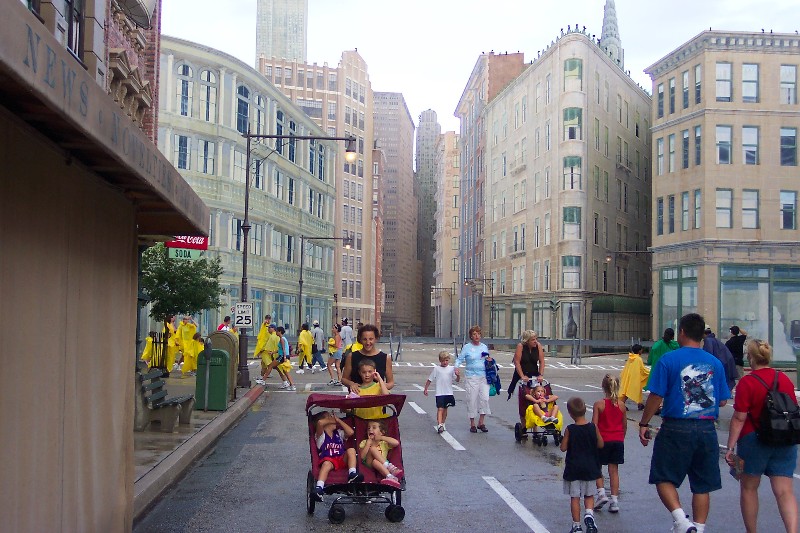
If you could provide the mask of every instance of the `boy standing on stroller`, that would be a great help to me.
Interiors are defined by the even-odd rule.
[[[526,394],[525,398],[532,403],[531,407],[534,413],[546,423],[554,423],[558,422],[558,417],[559,409],[557,404],[558,396],[553,394],[547,395],[545,387],[539,384],[535,386],[530,394]]]
[[[315,427],[315,440],[319,457],[319,472],[314,495],[315,499],[321,502],[324,492],[325,481],[331,471],[341,469],[347,466],[348,470],[348,483],[363,482],[363,475],[357,472],[356,468],[357,460],[356,450],[352,448],[345,449],[345,439],[351,437],[354,433],[353,428],[330,412],[324,411],[316,414],[312,419]]]
[[[594,519],[594,502],[595,482],[601,475],[600,463],[598,450],[603,447],[604,443],[597,427],[593,423],[586,421],[586,406],[584,400],[579,397],[571,397],[567,403],[568,411],[574,422],[565,429],[560,449],[566,453],[563,487],[564,493],[570,496],[571,500],[570,506],[573,523],[571,533],[583,532],[580,520],[580,498],[584,500],[584,522],[587,533],[597,533],[597,529]]]
[[[445,423],[447,416],[447,408],[451,406],[455,406],[455,401],[453,393],[452,383],[460,381],[460,374],[457,368],[449,364],[451,356],[447,351],[441,351],[438,356],[439,362],[439,366],[434,367],[426,382],[423,392],[424,396],[428,396],[428,388],[433,381],[436,381],[436,391],[437,423],[434,429],[439,433],[446,431]]]

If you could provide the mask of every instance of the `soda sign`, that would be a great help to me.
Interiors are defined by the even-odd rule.
[[[169,248],[169,258],[173,259],[192,260],[196,260],[200,258],[203,252],[200,250],[184,248]]]
[[[168,248],[178,248],[200,250],[208,250],[208,238],[201,236],[175,236],[174,240],[165,242],[165,246]]]

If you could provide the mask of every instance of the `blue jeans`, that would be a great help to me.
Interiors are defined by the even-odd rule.
[[[313,367],[314,363],[319,363],[322,370],[325,370],[327,367],[324,361],[322,356],[323,352],[314,350],[312,353],[312,361],[310,367]]]
[[[678,488],[688,474],[692,494],[705,494],[721,488],[721,479],[719,467],[719,452],[717,435],[713,420],[665,418],[655,439],[649,478],[649,484],[668,482]]]

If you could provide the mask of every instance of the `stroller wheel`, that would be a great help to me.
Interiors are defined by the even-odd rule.
[[[309,515],[313,515],[315,508],[316,501],[314,498],[315,484],[315,480],[312,471],[309,471],[307,478],[307,512]]]
[[[542,445],[546,447],[548,444],[547,436],[545,434],[542,438]]]
[[[385,515],[388,520],[393,523],[397,523],[403,520],[405,515],[405,511],[403,507],[399,505],[390,504],[386,507],[385,511]]]
[[[515,439],[517,442],[521,442],[522,438],[523,429],[521,423],[516,423],[514,427],[514,433]]]
[[[332,505],[329,511],[328,516],[329,521],[334,524],[339,524],[343,523],[346,517],[346,513],[343,507],[339,505]]]

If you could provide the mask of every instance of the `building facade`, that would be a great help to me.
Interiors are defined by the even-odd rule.
[[[434,215],[435,231],[433,237],[435,246],[434,257],[433,287],[429,299],[430,304],[434,311],[435,337],[452,337],[460,335],[458,311],[458,294],[460,283],[459,272],[460,266],[459,243],[459,229],[453,227],[453,221],[458,219],[460,206],[460,164],[459,137],[454,131],[439,134],[436,145],[436,156],[434,173],[436,181],[435,202],[436,210]]]
[[[257,0],[256,27],[256,66],[261,58],[276,58],[305,63],[307,58],[308,0]]]
[[[206,235],[209,210],[154,145],[152,97],[158,84],[157,55],[159,1],[146,22],[150,29],[136,27],[121,8],[133,2],[26,2],[4,1],[0,32],[0,156],[5,172],[0,180],[0,308],[6,316],[15,316],[15,326],[0,332],[3,371],[0,375],[0,445],[4,452],[0,507],[4,531],[129,531],[133,528],[134,446],[133,434],[137,292],[137,251],[140,246],[177,235]],[[47,384],[47,394],[30,394],[31,376]],[[87,368],[102,379],[87,380]],[[98,401],[79,401],[89,394]],[[97,335],[99,329],[114,333]]]
[[[420,114],[418,127],[416,131],[415,174],[419,192],[418,207],[417,255],[421,262],[421,273],[420,298],[421,334],[429,337],[435,333],[435,317],[430,301],[430,287],[434,287],[434,261],[435,245],[434,234],[436,230],[435,214],[436,210],[435,196],[436,192],[436,149],[441,131],[435,110],[427,109]]]
[[[370,217],[373,182],[369,173],[372,166],[373,128],[372,91],[366,63],[356,51],[344,51],[337,67],[260,57],[257,69],[298,106],[330,136],[354,136],[357,140],[357,160],[351,164],[344,159],[345,145],[340,143],[338,154],[340,163],[335,170],[336,209],[335,214],[336,233],[353,241],[351,249],[343,251],[335,266],[336,289],[335,296],[341,317],[348,317],[353,324],[375,322],[377,318],[375,307],[376,292],[379,288],[374,258],[381,252],[373,247],[375,223]]]
[[[385,154],[380,148],[374,147],[372,151],[372,171],[373,175],[372,200],[372,220],[374,225],[373,244],[373,250],[383,250],[384,214],[384,200],[382,192],[383,188],[382,184],[387,163]],[[381,328],[385,289],[383,282],[383,257],[382,253],[376,253],[374,259],[375,290],[374,299],[375,312],[373,324]],[[378,143],[373,142],[373,147]]]
[[[486,272],[494,287],[495,329],[498,336],[518,338],[523,330],[532,328],[543,336],[557,339],[584,338],[617,340],[648,337],[650,331],[649,220],[650,190],[648,116],[651,98],[623,70],[620,47],[610,47],[604,40],[595,41],[584,31],[571,30],[559,36],[549,47],[487,105],[485,112],[488,140],[486,147]],[[604,26],[615,24],[607,8]]]
[[[720,337],[727,337],[730,325],[737,325],[750,336],[770,340],[776,362],[793,362],[800,351],[800,232],[797,218],[798,196],[797,132],[800,127],[800,106],[797,99],[798,67],[800,63],[800,39],[794,34],[704,31],[646,69],[653,81],[653,274],[653,336],[658,336],[667,327],[674,327],[679,317],[688,312],[699,312]]]
[[[524,55],[520,53],[514,54],[497,54],[491,53],[480,55],[467,82],[454,114],[460,120],[460,141],[461,181],[460,214],[451,221],[453,229],[459,230],[459,241],[461,260],[459,267],[459,281],[471,280],[471,285],[459,283],[459,301],[460,331],[465,334],[472,325],[479,324],[483,327],[484,336],[493,336],[489,311],[484,315],[483,296],[488,292],[490,302],[493,288],[484,268],[484,234],[485,218],[484,191],[486,170],[485,166],[486,130],[484,118],[484,108],[508,82],[515,78],[524,69]]]
[[[421,331],[421,320],[420,309],[421,263],[417,255],[418,192],[413,170],[413,156],[414,124],[402,94],[394,92],[374,92],[374,111],[375,137],[378,147],[385,151],[386,165],[383,177],[384,222],[383,245],[383,277],[385,306],[382,316],[383,331],[387,333],[410,335],[418,335]]]
[[[209,255],[221,257],[224,270],[221,282],[226,289],[222,311],[212,310],[202,315],[201,331],[211,331],[232,306],[241,299],[241,289],[245,185],[248,178],[246,133],[271,135],[328,136],[321,128],[275,86],[252,68],[223,52],[196,43],[162,36],[159,147],[210,208]],[[333,319],[335,286],[334,267],[344,249],[343,242],[331,239],[335,234],[334,216],[337,208],[334,187],[334,179],[339,143],[332,141],[253,138],[251,142],[250,166],[248,274],[249,292],[247,300],[254,303],[254,316],[272,315],[274,322],[293,332],[298,330],[301,323],[316,319],[328,324]],[[302,309],[297,309],[302,266]]]

